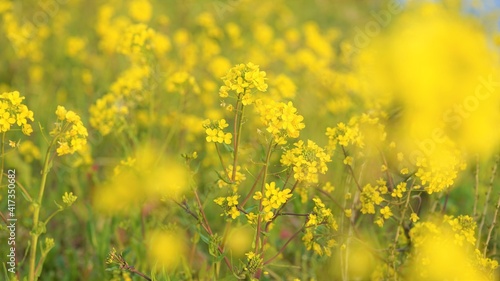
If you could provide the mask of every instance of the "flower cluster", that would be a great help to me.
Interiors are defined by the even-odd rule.
[[[417,158],[416,165],[418,169],[415,175],[419,178],[426,192],[430,194],[442,191],[453,185],[455,179],[457,178],[458,172],[465,169],[466,164],[461,154],[456,150],[443,147],[437,150],[431,155]]]
[[[391,196],[395,198],[402,198],[405,191],[406,193],[407,189],[407,183],[405,182],[401,182],[395,187],[391,193]]]
[[[228,167],[224,170],[226,171],[221,171],[219,174],[221,178],[218,180],[217,184],[219,188],[222,188],[231,186],[234,193],[238,189],[239,185],[245,180],[246,180],[246,176],[245,174],[241,172],[241,166],[236,166],[236,170],[235,168],[234,170],[232,165],[228,165]],[[228,178],[226,179],[222,179],[226,177]],[[233,177],[233,172],[234,174],[234,180]]]
[[[110,92],[106,94],[95,102],[95,104],[91,105],[89,110],[90,116],[90,125],[98,130],[102,135],[106,135],[115,129],[119,132],[126,123],[127,117],[133,109],[135,109],[139,104],[145,100],[146,81],[151,74],[149,68],[144,66],[136,65],[124,71],[110,87]]]
[[[262,200],[262,204],[264,215],[264,220],[268,222],[271,221],[274,215],[273,211],[278,209],[284,204],[292,197],[291,190],[287,188],[282,190],[276,187],[276,182],[265,183],[265,191],[263,195],[260,191],[256,192],[253,198],[256,200]],[[246,216],[250,218],[254,217],[253,213],[250,213]]]
[[[380,214],[378,218],[374,221],[379,227],[383,227],[384,225],[385,220],[386,220],[392,217],[393,215],[392,211],[388,205],[386,205],[386,206],[380,209],[379,212]]]
[[[15,123],[17,126],[21,127],[24,134],[29,136],[33,131],[33,130],[30,124],[28,124],[28,120],[34,121],[33,112],[25,105],[21,102],[25,99],[18,91],[11,92],[5,92],[0,95],[0,132],[8,132]]]
[[[364,139],[361,134],[358,127],[357,123],[353,124],[345,125],[347,124],[340,122],[342,123],[338,123],[336,127],[328,127],[326,131],[326,135],[329,141],[328,147],[331,151],[335,150],[337,144],[346,147],[351,144],[351,145],[355,145],[361,148],[364,146]]]
[[[77,200],[77,196],[76,196],[71,192],[65,192],[62,198],[63,203],[65,203],[67,207],[69,207]]]
[[[267,90],[268,86],[266,82],[266,72],[260,71],[259,66],[250,62],[246,64],[239,64],[230,69],[226,75],[222,78],[225,85],[220,87],[219,93],[220,97],[225,98],[229,96],[229,91],[234,91],[236,94],[236,98],[240,99],[241,98],[243,105],[248,105],[253,103],[254,99],[252,93],[253,88],[264,93]]]
[[[147,0],[131,0],[133,1],[129,1],[128,10],[131,17],[135,20],[141,22],[147,22],[151,19],[153,11],[153,8],[151,3]]]
[[[330,157],[323,148],[319,147],[315,142],[308,140],[306,144],[301,140],[294,144],[294,147],[286,151],[282,156],[280,161],[284,166],[292,167],[294,174],[294,178],[299,181],[303,181],[309,183],[318,183],[318,177],[319,173],[324,174],[328,171],[327,163],[331,161]]]
[[[301,130],[305,127],[303,120],[303,116],[297,114],[297,109],[294,107],[292,102],[285,103],[272,101],[265,103],[260,99],[255,102],[257,111],[258,111],[265,126],[267,131],[272,134],[275,143],[282,145],[287,143],[287,138],[298,138]]]
[[[380,142],[386,139],[385,125],[382,121],[386,119],[386,114],[381,111],[372,111],[374,112],[364,113],[359,116],[352,117],[347,124],[341,122],[336,125],[336,127],[328,127],[326,130],[326,135],[328,138],[328,143],[327,147],[330,152],[335,151],[337,144],[345,148],[352,146],[362,149],[365,148],[365,140],[370,140],[370,148],[381,144]]]
[[[87,138],[88,134],[87,130],[84,126],[80,118],[76,113],[72,111],[68,111],[62,106],[58,106],[56,112],[58,120],[56,123],[56,127],[51,131],[51,135],[55,136],[59,145],[58,144],[57,153],[59,157],[66,154],[72,154],[77,151],[83,149],[87,142]]]
[[[263,260],[260,256],[260,255],[255,254],[253,251],[251,251],[244,254],[247,256],[247,262],[245,266],[243,268],[244,271],[251,275],[255,273],[258,269],[262,268]]]
[[[330,256],[331,254],[331,248],[336,245],[336,241],[333,238],[333,232],[338,229],[338,225],[330,209],[326,207],[320,198],[316,197],[313,199],[315,206],[309,215],[305,226],[306,228],[302,240],[305,244],[307,250],[313,250],[316,254]]]
[[[382,195],[387,193],[387,188],[382,188],[378,185],[373,186],[370,184],[366,184],[362,189],[360,197],[360,201],[362,206],[360,211],[364,214],[375,214],[375,206],[380,204],[384,201]]]
[[[453,232],[457,233],[455,236],[455,243],[461,246],[463,245],[464,240],[472,245],[474,245],[476,241],[475,235],[476,227],[476,223],[472,217],[468,216],[460,215],[457,217],[449,216],[445,215],[443,218],[443,222],[450,225]]]
[[[230,144],[232,139],[232,134],[230,133],[225,133],[223,130],[229,126],[224,118],[217,121],[212,121],[208,119],[204,121],[202,125],[205,130],[206,135],[206,141],[208,142],[221,143]]]
[[[141,23],[128,26],[125,31],[122,39],[119,43],[116,50],[120,53],[131,56],[140,54],[146,51],[152,51],[154,47],[156,49],[160,48],[161,49],[156,51],[164,52],[170,48],[170,44],[168,40],[162,35],[158,34],[152,29],[146,25]],[[159,39],[162,43],[166,40],[167,44],[155,44]]]
[[[235,219],[240,216],[240,212],[238,209],[238,199],[240,196],[235,194],[230,196],[224,197],[219,197],[215,199],[214,200],[215,203],[223,208],[224,212],[224,214],[232,219]]]
[[[24,141],[19,144],[18,149],[19,153],[23,156],[24,161],[28,162],[26,163],[30,163],[36,160],[40,160],[41,158],[41,153],[38,147],[31,141],[27,140],[28,141]]]
[[[200,89],[194,77],[187,72],[183,71],[179,72],[177,72],[173,73],[170,77],[167,78],[165,85],[167,91],[170,92],[178,92],[182,94],[185,94],[186,88],[189,87],[192,91],[192,92],[196,94],[200,93]]]
[[[435,279],[442,276],[455,278],[459,276],[465,280],[490,280],[494,271],[498,266],[498,262],[490,259],[481,254],[475,246],[476,241],[475,236],[476,224],[473,218],[469,216],[444,216],[442,221],[431,222],[431,221],[416,223],[409,233],[414,250],[412,257],[414,263],[415,273],[427,279]],[[461,270],[456,271],[457,267]]]

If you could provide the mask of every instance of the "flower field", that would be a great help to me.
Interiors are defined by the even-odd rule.
[[[500,280],[500,180],[498,174],[500,139],[500,77],[498,11],[493,1],[303,0],[294,1],[206,0],[23,0],[0,0],[0,132],[1,136],[0,171],[0,280],[14,281],[135,280],[319,280]]]

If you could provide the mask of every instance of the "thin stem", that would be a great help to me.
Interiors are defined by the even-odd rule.
[[[290,242],[301,233],[305,226],[305,223],[299,230],[292,235],[278,251],[276,254],[263,263],[263,265],[266,265],[270,263],[281,254]]]
[[[194,190],[194,192],[197,204],[198,204],[198,207],[202,216],[203,223],[205,224],[207,228],[207,232],[211,235],[213,235],[213,233],[208,223],[208,221],[204,212],[203,207],[199,198],[198,194],[196,190]]]
[[[220,162],[225,173],[227,178],[231,181],[231,177],[229,175],[226,167],[223,160],[222,156],[220,152],[220,150],[217,144],[218,143],[214,143]]]
[[[315,187],[316,190],[324,195],[334,203],[339,209],[344,210],[346,209],[343,209],[341,204],[327,192],[318,187]]]
[[[36,277],[36,259],[37,247],[38,239],[41,234],[39,228],[39,218],[40,212],[42,205],[42,201],[46,183],[47,178],[50,168],[51,150],[56,141],[58,137],[57,136],[52,139],[52,141],[47,149],[44,162],[42,173],[42,178],[38,195],[36,203],[34,202],[35,206],[33,216],[33,227],[31,235],[31,241],[29,263],[29,281],[35,281]]]
[[[35,271],[37,276],[41,273],[42,266],[45,260],[48,253],[47,251],[47,253],[43,253],[38,263]]]
[[[243,209],[244,206],[251,197],[254,192],[255,189],[259,181],[259,180],[263,173],[266,167],[267,166],[263,166],[263,167],[259,173],[251,189],[242,202],[239,206],[239,207]]]
[[[0,216],[6,225],[8,225],[8,221],[7,220],[3,214],[4,213],[0,212]]]
[[[306,217],[310,215],[309,213],[303,213],[305,214],[299,213],[294,213],[286,212],[282,212],[276,215],[279,216],[306,216]]]
[[[481,220],[480,224],[478,228],[478,232],[477,245],[475,246],[479,246],[479,243],[481,239],[483,227],[484,227],[487,212],[490,201],[491,190],[493,189],[493,183],[496,176],[498,164],[500,158],[498,155],[492,168],[492,173],[490,179],[488,190],[486,196],[485,202],[481,218]]]
[[[445,214],[446,210],[449,197],[450,192],[449,189],[446,191],[445,198],[445,199],[441,213],[444,214]]]
[[[47,225],[50,220],[58,213],[62,211],[64,209],[59,209],[55,211],[45,220],[44,224]]]
[[[362,191],[362,189],[357,179],[353,169],[351,165],[347,165],[349,170],[350,170],[350,172],[357,187],[359,191]],[[342,152],[343,150],[344,157],[346,157],[348,156],[346,151],[344,147],[342,146],[341,146],[342,148]]]
[[[411,197],[411,193],[415,180],[413,180],[413,181],[409,188],[404,208],[402,212],[400,220],[398,224],[398,228],[395,230],[396,234],[393,242],[393,246],[391,256],[394,256],[395,254],[396,249],[398,240],[399,238],[399,227],[403,227],[406,212],[407,212],[409,204]],[[396,266],[396,262],[395,257],[394,257],[393,264],[393,268],[397,273]]]
[[[149,281],[153,280],[152,279],[146,275],[141,272],[137,270],[133,267],[129,268],[131,269],[128,269],[130,272],[140,276],[141,277]]]
[[[390,173],[389,172],[388,168],[388,164],[385,156],[381,150],[379,150],[381,156],[385,166],[386,166],[387,169],[385,171],[387,177],[389,181],[389,191],[392,191],[394,188],[394,182],[392,177]]]
[[[493,215],[493,220],[488,231],[488,235],[484,245],[483,254],[485,257],[486,255],[486,254],[489,242],[491,238],[491,236],[496,225],[500,207],[500,196],[499,197],[495,210],[494,217]],[[500,195],[500,193],[498,194]]]
[[[236,169],[238,154],[239,143],[241,138],[241,125],[244,114],[244,106],[241,102],[241,108],[239,111],[238,109],[240,106],[240,100],[239,98],[236,104],[236,113],[234,123],[234,131],[235,139],[234,143],[233,162],[233,169],[231,179],[232,182],[235,182],[236,174]]]
[[[475,186],[474,184],[475,197],[473,211],[473,218],[476,219],[477,219],[477,208],[479,197],[479,157],[480,156],[476,155],[476,160],[475,179]]]
[[[195,189],[194,192],[197,204],[198,204],[198,207],[202,216],[203,221],[206,227],[205,230],[206,230],[208,234],[213,235],[213,233],[211,229],[207,219],[197,192]],[[224,255],[224,260],[231,272],[233,272],[233,268],[231,263],[227,257],[225,256]],[[218,251],[221,253],[219,254],[223,254],[223,249],[220,244],[219,246],[218,244]]]
[[[264,194],[265,185],[267,180],[268,168],[270,158],[273,144],[273,143],[272,139],[269,144],[266,156],[264,167],[264,173],[261,188],[261,194]],[[261,213],[263,208],[262,203],[262,198],[259,203],[259,213],[257,219],[256,235],[255,242],[255,253],[258,253],[260,239],[261,231]]]

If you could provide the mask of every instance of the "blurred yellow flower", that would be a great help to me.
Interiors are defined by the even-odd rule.
[[[162,268],[167,271],[174,271],[178,265],[179,266],[186,255],[187,247],[182,234],[177,231],[154,231],[148,236],[147,243],[147,253],[150,263],[155,266]]]
[[[429,156],[438,150],[437,146],[447,137],[470,152],[487,155],[495,149],[500,142],[500,132],[496,127],[500,120],[500,96],[495,93],[500,85],[495,77],[499,77],[498,57],[487,41],[485,33],[471,20],[453,10],[446,9],[444,5],[430,2],[419,3],[415,1],[399,18],[395,19],[388,31],[373,39],[371,45],[361,50],[356,66],[365,84],[365,95],[370,99],[375,99],[379,103],[402,106],[401,122],[394,128],[402,144],[412,153],[415,149],[421,155]]]

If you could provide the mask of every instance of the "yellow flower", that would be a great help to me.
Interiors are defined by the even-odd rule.
[[[67,205],[65,206],[69,207],[77,200],[77,196],[74,196],[72,192],[68,193],[69,192],[65,192],[62,198],[62,201]]]
[[[318,224],[317,217],[315,214],[312,214],[308,216],[308,221],[307,219],[306,227],[310,226],[314,226]]]
[[[403,193],[406,192],[407,188],[406,189],[407,184],[406,182],[403,182],[399,183],[393,191],[392,190],[391,196],[394,197],[402,198],[403,197]]]
[[[266,131],[273,135],[275,144],[287,144],[287,138],[298,138],[301,130],[306,126],[303,123],[303,116],[297,114],[297,109],[294,107],[292,102],[285,103],[270,101],[265,103],[261,100],[256,100],[256,108],[260,115],[262,121],[266,127]]]
[[[219,93],[220,97],[224,98],[228,96],[228,91],[234,91],[236,94],[236,98],[241,99],[246,95],[247,102],[244,103],[249,104],[252,102],[250,92],[253,89],[257,89],[258,91],[265,92],[268,86],[265,81],[266,72],[260,71],[259,66],[254,64],[250,62],[251,63],[245,64],[239,64],[230,69],[227,74],[222,78],[225,85],[220,87]]]
[[[378,186],[373,187],[371,184],[366,184],[362,189],[360,200],[362,205],[361,212],[364,214],[374,214],[375,212],[375,205],[380,205],[383,200],[382,196],[381,198],[381,193]]]
[[[227,205],[231,207],[232,206],[237,206],[238,204],[238,198],[239,196],[237,195],[233,195],[235,196],[230,196],[226,198],[227,201]]]
[[[147,22],[151,19],[153,9],[151,3],[147,0],[133,0],[129,2],[129,14],[133,19],[138,21],[141,22]]]
[[[411,221],[415,223],[416,222],[420,219],[419,218],[417,214],[415,213],[411,213],[410,218]]]
[[[202,125],[205,129],[205,133],[207,134],[206,141],[208,142],[212,142],[230,144],[232,139],[232,134],[230,133],[225,133],[222,129],[227,127],[228,125],[224,119],[220,119],[222,120],[215,121],[213,122],[209,120],[205,120]]]
[[[352,166],[353,161],[353,157],[349,156],[347,156],[343,161],[344,164],[350,166]]]
[[[205,131],[207,135],[206,140],[208,142],[217,142],[217,135],[218,131],[217,129],[213,129],[209,128],[205,130]]]
[[[262,199],[263,197],[261,192],[259,191],[257,191],[253,197],[253,199],[258,200]]]
[[[218,126],[221,130],[224,129],[229,126],[226,121],[225,119],[220,119],[218,122]]]
[[[317,183],[318,181],[319,174],[324,174],[328,171],[327,163],[332,161],[329,155],[325,152],[325,150],[309,139],[306,144],[301,140],[294,144],[294,147],[285,151],[281,158],[280,162],[286,166],[291,166],[294,173],[294,178],[299,181],[304,181],[308,183]]]
[[[348,219],[349,218],[352,216],[352,209],[345,209],[344,213],[345,211],[345,215]]]
[[[31,126],[27,120],[34,121],[33,112],[29,110],[27,106],[21,103],[26,98],[21,96],[18,91],[12,92],[5,92],[0,95],[0,132],[8,132],[15,123],[22,128],[22,132],[26,135],[30,135],[33,131]]]
[[[56,112],[56,114],[59,120],[63,121],[66,117],[67,110],[62,106],[58,106]]]
[[[236,219],[240,214],[240,210],[239,212],[238,209],[236,207],[232,207],[228,213],[228,215],[230,215],[232,219]]]
[[[214,200],[214,201],[217,205],[222,206],[225,200],[225,198],[223,197],[219,197],[215,199]]]
[[[389,219],[392,215],[393,217],[393,214],[389,206],[385,206],[384,208],[380,209],[380,213],[383,217],[385,219]]]
[[[57,138],[57,142],[59,145],[56,151],[59,157],[66,154],[72,154],[83,149],[87,142],[87,138],[88,134],[87,130],[84,126],[80,118],[76,113],[72,111],[68,111],[62,106],[58,106],[56,112],[59,122],[56,123],[56,127],[52,130],[50,134]]]
[[[252,251],[248,252],[244,254],[246,255],[248,260],[250,260],[254,258],[255,256],[256,258],[256,254]]]

